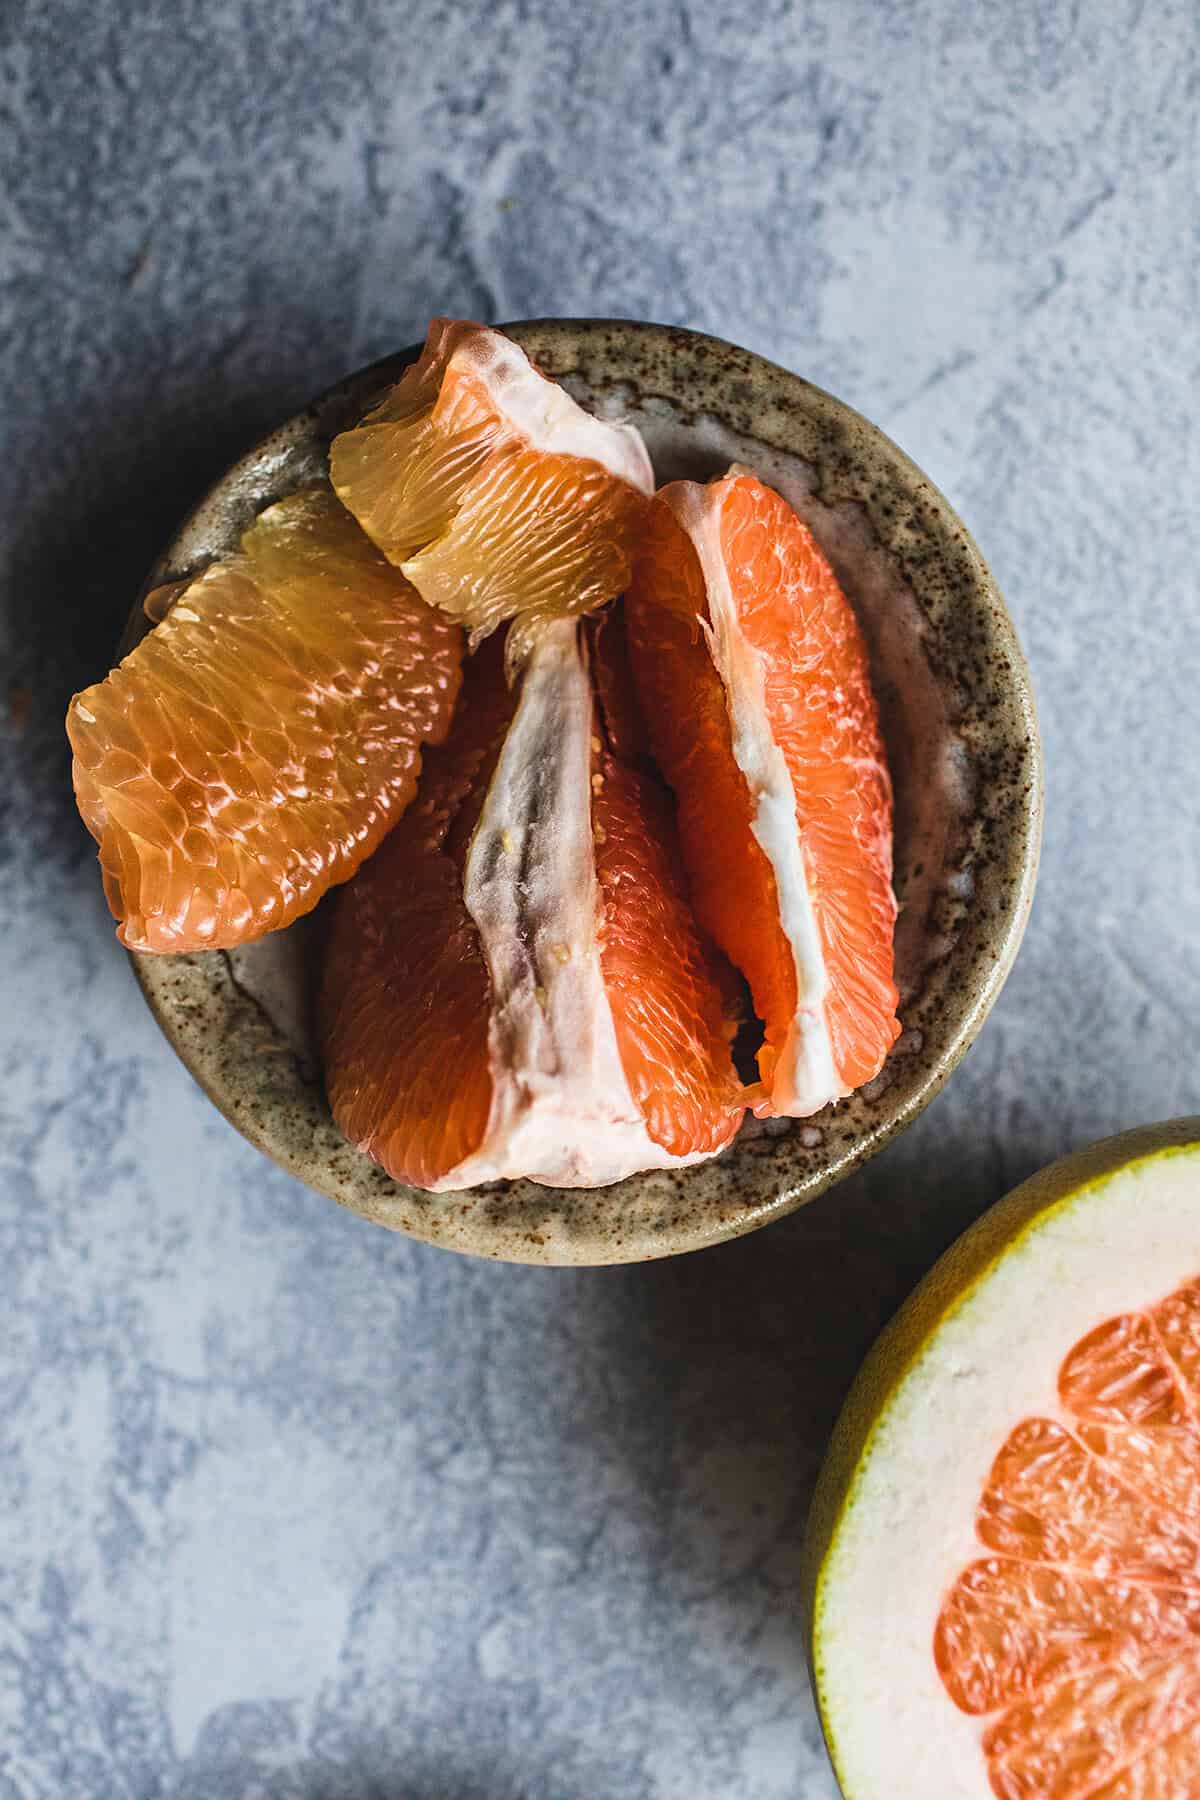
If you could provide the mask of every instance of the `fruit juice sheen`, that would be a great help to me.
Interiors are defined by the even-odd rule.
[[[856,503],[827,504],[814,495],[815,475],[809,464],[738,434],[710,416],[680,418],[659,399],[651,409],[634,407],[619,415],[609,406],[595,409],[635,424],[647,442],[658,483],[681,479],[705,481],[740,462],[781,493],[812,531],[857,614],[867,640],[895,792],[895,886],[902,906],[896,929],[896,978],[903,1003],[919,986],[924,959],[935,960],[944,947],[928,939],[926,922],[943,874],[945,852],[970,801],[966,759],[933,674],[919,651],[924,627],[909,585],[874,539],[863,507]],[[294,1004],[296,966],[306,954],[292,930],[232,952],[238,983],[255,998],[307,1066],[318,1064],[308,1021]],[[789,1128],[778,1121],[748,1119],[742,1130],[752,1134]],[[904,777],[911,766],[935,772],[916,792]],[[669,1187],[663,1185],[663,1209],[677,1205]],[[575,385],[576,398],[588,406],[591,396]],[[799,1120],[790,1129],[811,1129]]]

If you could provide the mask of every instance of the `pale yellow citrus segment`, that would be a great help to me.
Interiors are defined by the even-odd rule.
[[[465,489],[451,527],[421,554],[404,562],[403,571],[424,598],[464,624],[477,641],[509,617],[517,617],[509,644],[511,661],[521,662],[542,623],[589,612],[613,597],[628,581],[644,505],[636,491],[613,481],[599,465],[574,457],[517,449],[492,457]]]
[[[422,356],[361,423],[333,441],[330,463],[334,489],[374,542],[405,571],[424,598],[463,622],[476,642],[510,616],[537,622],[579,614],[611,600],[630,577],[633,538],[653,490],[653,474],[643,442],[634,427],[590,416],[563,388],[540,373],[515,343],[497,331],[462,321],[434,320]],[[528,652],[533,638],[522,623],[510,646],[515,661]]]
[[[327,888],[348,878],[401,814],[415,790],[423,744],[444,736],[458,689],[462,636],[385,561],[327,489],[312,489],[270,506],[246,531],[239,552],[205,570],[174,596],[160,623],[107,678],[73,699],[67,719],[78,808],[99,846],[105,889],[124,944],[138,951],[182,952],[231,947],[284,926],[313,907]]]

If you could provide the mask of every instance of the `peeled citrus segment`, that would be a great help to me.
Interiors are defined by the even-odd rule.
[[[894,897],[891,886],[891,791],[863,641],[854,614],[810,533],[781,498],[751,475],[735,472],[706,486],[681,481],[660,491],[626,604],[633,668],[656,755],[677,797],[681,840],[698,919],[748,981],[766,1034],[758,1060],[764,1091],[755,1111],[804,1117],[874,1078],[899,1032],[893,965]]]
[[[598,734],[589,676],[573,622],[544,627],[527,662],[511,723],[498,716],[489,755],[470,748],[482,708],[471,676],[451,741],[434,761],[415,809],[341,899],[332,929],[321,1005],[328,1090],[341,1129],[399,1179],[438,1191],[521,1175],[562,1186],[602,1186],[641,1169],[693,1163],[731,1142],[743,1111],[716,988],[690,921],[643,777],[617,763]],[[431,836],[425,821],[443,817],[443,793],[456,796],[456,809]],[[475,767],[487,788],[466,793],[460,771]],[[505,691],[493,665],[487,679]]]
[[[744,1107],[728,1049],[732,1035],[723,1016],[719,987],[687,910],[667,804],[648,778],[604,751],[596,760],[593,814],[596,866],[602,904],[601,967],[625,1078],[651,1141],[678,1158],[719,1151],[732,1140]]]
[[[477,639],[507,618],[515,618],[510,640],[510,662],[520,665],[542,622],[586,613],[610,600],[627,583],[646,503],[636,490],[614,479],[598,463],[532,449],[515,449],[492,457],[465,488],[451,526],[421,553],[405,561],[402,569],[427,600],[464,624]]]
[[[469,323],[441,318],[431,321],[422,355],[355,428],[334,438],[330,453],[331,478],[338,495],[392,562],[399,564],[446,528],[469,479],[497,446],[508,441],[504,421],[463,367],[461,375],[448,383],[447,402],[435,423],[434,409],[448,364],[457,349],[464,350],[463,363],[469,365],[472,335],[482,329]]]
[[[458,836],[497,755],[515,703],[490,645],[467,663],[461,699],[449,741],[427,752],[418,800],[359,874],[336,898],[323,966],[319,1007],[328,1098],[341,1130],[394,1176],[427,1188],[468,1158],[485,1135],[492,1099],[488,1044],[490,983],[476,927],[465,906]]]
[[[628,578],[635,538],[654,485],[646,447],[634,427],[593,418],[559,386],[539,373],[516,344],[498,332],[466,322],[434,320],[422,355],[388,397],[353,430],[336,437],[330,452],[331,479],[339,496],[386,555],[403,568],[425,598],[464,622],[476,641],[508,617],[529,618],[511,642],[512,661],[527,653],[537,620],[582,613],[614,597]]]
[[[814,1588],[813,1659],[821,1714],[847,1800],[917,1793],[930,1800],[1071,1800],[1200,1794],[1200,1429],[1193,1384],[1200,1255],[1200,1119],[1119,1138],[1046,1171],[1000,1205],[950,1251],[877,1344],[844,1410],[814,1504],[807,1557]]]
[[[239,553],[197,575],[171,602],[160,623],[107,679],[73,698],[67,717],[79,811],[99,845],[105,889],[123,944],[138,951],[182,952],[231,947],[281,927],[312,908],[329,887],[348,878],[399,817],[415,791],[423,743],[444,736],[458,691],[462,636],[386,562],[327,490],[314,488],[267,508],[245,533]]]

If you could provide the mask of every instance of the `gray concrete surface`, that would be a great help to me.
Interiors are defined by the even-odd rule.
[[[795,1596],[799,1531],[821,1446],[860,1355],[898,1298],[977,1211],[1040,1163],[1098,1134],[1200,1105],[1197,493],[1197,13],[1187,2],[851,0],[839,5],[364,3],[0,0],[0,667],[8,697],[0,786],[0,1795],[3,1800],[541,1800],[614,1795],[622,1800],[830,1800],[834,1790],[808,1698]],[[68,693],[100,671],[142,571],[182,511],[241,446],[348,368],[416,338],[432,310],[496,318],[577,313],[647,316],[704,327],[793,366],[879,420],[959,504],[1007,592],[1038,681],[1050,771],[1041,896],[1017,972],[969,1061],[920,1123],[861,1176],[769,1233],[670,1265],[571,1274],[482,1266],[386,1236],[279,1176],[221,1122],[160,1042],[114,942],[87,837],[72,812],[61,720]]]

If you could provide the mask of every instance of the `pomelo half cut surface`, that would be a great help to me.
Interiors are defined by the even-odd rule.
[[[520,662],[540,620],[582,614],[610,600],[625,586],[654,480],[648,455],[636,427],[591,416],[559,385],[542,375],[518,346],[500,332],[468,321],[433,320],[421,357],[358,426],[334,439],[329,460],[335,490],[369,535],[427,599],[466,625],[476,642],[507,618],[519,618],[509,641],[511,662]]]
[[[108,677],[73,698],[66,717],[78,810],[98,843],[104,886],[123,944],[135,951],[179,953],[233,947],[287,925],[313,908],[329,887],[347,880],[400,816],[415,792],[423,745],[445,736],[459,686],[463,635],[390,565],[326,488],[312,488],[271,505],[247,528],[238,551],[163,595],[162,619]]]
[[[877,1343],[846,1402],[814,1500],[805,1554],[814,1680],[824,1728],[846,1800],[1083,1800],[1184,1800],[1200,1794],[1200,1117],[1124,1134],[1044,1170],[992,1210],[947,1253]]]
[[[677,798],[681,841],[698,921],[747,979],[766,1033],[758,1061],[763,1085],[754,1111],[805,1117],[877,1076],[899,1029],[893,968],[892,799],[864,641],[851,607],[812,534],[780,496],[745,470],[704,485],[680,481],[661,490],[652,510],[625,607],[632,663],[655,754]]]
[[[687,909],[672,847],[670,814],[649,779],[617,752],[595,698],[580,627],[569,619],[540,625],[515,694],[506,686],[496,639],[471,660],[454,730],[445,748],[430,755],[417,805],[337,902],[323,975],[320,1014],[328,1093],[340,1129],[399,1180],[434,1190],[459,1189],[497,1178],[524,1177],[557,1186],[601,1186],[643,1169],[683,1166],[713,1155],[731,1142],[745,1111],[717,981]]]

